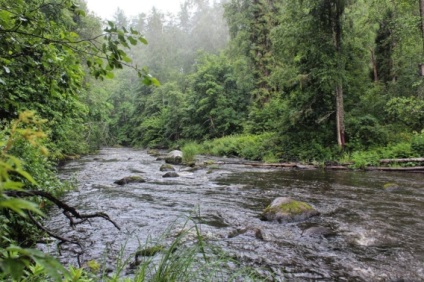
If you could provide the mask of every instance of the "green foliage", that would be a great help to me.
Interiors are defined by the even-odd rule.
[[[187,107],[184,119],[184,125],[183,136],[187,138],[199,140],[205,140],[241,132],[243,123],[247,109],[247,98],[243,90],[238,87],[235,77],[233,75],[234,71],[224,56],[213,56],[209,55],[200,57],[196,72],[193,74],[191,88],[187,98]]]
[[[411,142],[400,142],[400,143],[389,145],[385,147],[378,147],[371,149],[363,151],[356,151],[351,154],[349,158],[345,159],[345,161],[353,162],[353,168],[364,168],[368,166],[380,166],[380,159],[386,159],[405,158],[413,156],[413,153],[411,149]]]
[[[400,122],[414,130],[422,130],[424,125],[424,99],[417,97],[397,97],[391,99],[386,106],[386,110],[390,118],[399,122]]]
[[[379,123],[379,121],[376,117],[369,115],[363,115],[365,116],[353,117],[349,117],[346,123],[347,127],[347,135],[349,139],[349,149],[358,149],[367,148],[375,146],[384,146],[388,144],[389,133],[387,129]]]
[[[267,134],[255,135],[233,135],[220,138],[209,141],[205,141],[202,145],[204,153],[219,156],[225,156],[232,157],[236,156],[252,160],[262,160],[265,158],[274,160],[282,153],[278,151],[274,153],[270,150],[275,150],[275,145],[276,135],[272,133],[265,133]]]
[[[185,143],[181,150],[183,153],[183,162],[187,164],[191,163],[195,161],[195,156],[201,152],[201,145],[195,142],[187,142],[189,143]]]
[[[411,149],[412,153],[413,153],[420,157],[424,156],[424,130],[420,132],[422,133],[417,133],[412,137],[411,144]]]
[[[29,249],[25,249],[15,245],[20,236],[28,240],[28,230],[24,227],[27,225],[25,221],[28,211],[39,215],[43,214],[36,203],[11,196],[8,192],[25,190],[34,185],[48,183],[47,179],[53,179],[48,168],[44,167],[40,164],[44,158],[39,159],[40,152],[46,155],[47,151],[43,145],[42,140],[46,135],[40,130],[41,126],[45,121],[41,120],[32,112],[24,112],[20,114],[19,119],[13,121],[10,125],[0,132],[0,224],[1,228],[0,239],[0,266],[1,272],[0,277],[4,279],[11,279],[19,280],[25,275],[25,271],[32,265],[37,264],[43,274],[49,276],[55,281],[61,281],[66,272],[59,262],[37,250]],[[26,157],[21,159],[14,156],[19,150]],[[32,147],[37,148],[38,154],[33,154]],[[27,145],[28,142],[31,146]]]

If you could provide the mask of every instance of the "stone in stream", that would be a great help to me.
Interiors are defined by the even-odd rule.
[[[232,231],[228,234],[228,238],[232,238],[236,237],[240,235],[246,235],[252,237],[254,237],[261,240],[264,240],[264,237],[261,229],[256,227],[245,227],[247,228],[236,229]]]
[[[164,177],[162,178],[170,178],[179,177],[179,174],[175,172],[168,172],[162,176]]]
[[[165,172],[175,171],[175,168],[170,164],[163,164],[162,166],[161,164],[160,171]]]
[[[336,234],[332,229],[325,227],[319,226],[316,226],[305,229],[302,233],[302,236],[311,237],[326,237],[335,236]]]
[[[304,202],[294,200],[288,197],[279,197],[274,199],[270,205],[266,208],[264,210],[261,215],[261,220],[272,221],[277,221],[281,223],[286,223],[305,220],[311,217],[321,214],[317,211],[310,205]]]
[[[165,162],[171,164],[181,164],[182,162],[183,153],[181,151],[177,150],[173,150],[167,154],[165,158]]]
[[[131,183],[142,183],[146,181],[141,177],[139,176],[128,176],[114,182],[114,183],[119,185],[123,185]]]
[[[401,190],[398,184],[394,183],[387,183],[383,185],[383,189],[388,192],[396,192]]]

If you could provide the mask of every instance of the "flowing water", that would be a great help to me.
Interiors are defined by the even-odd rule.
[[[273,169],[255,168],[241,164],[241,160],[203,157],[199,161],[212,160],[219,164],[192,171],[186,167],[176,166],[179,178],[163,178],[163,173],[159,169],[164,162],[148,155],[146,151],[121,148],[106,148],[94,156],[87,156],[67,164],[61,170],[61,178],[78,180],[78,190],[67,193],[63,200],[84,213],[104,211],[122,228],[119,232],[111,223],[102,219],[92,219],[89,224],[78,225],[74,230],[70,229],[63,215],[57,210],[52,210],[52,216],[45,223],[46,227],[61,235],[80,239],[86,251],[80,256],[80,261],[103,260],[112,264],[125,243],[125,253],[134,253],[141,244],[164,233],[167,228],[185,216],[195,216],[202,232],[208,240],[235,257],[243,264],[257,268],[259,273],[273,276],[274,281],[424,281],[424,175],[419,173],[399,173]],[[261,221],[259,214],[273,199],[281,196],[287,196],[309,203],[322,214],[303,222],[284,224]],[[59,257],[65,263],[76,264],[75,246],[65,244]],[[147,182],[118,186],[114,181],[130,175],[141,175]],[[312,227],[324,227],[332,233],[327,236],[309,235],[304,231]],[[383,188],[388,183],[396,184],[398,188],[391,192]]]

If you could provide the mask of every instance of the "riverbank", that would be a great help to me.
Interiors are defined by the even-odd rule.
[[[378,147],[366,150],[354,150],[347,148],[342,152],[337,148],[310,148],[310,150],[300,154],[290,151],[290,148],[285,148],[280,145],[275,134],[269,133],[260,135],[238,135],[228,136],[217,139],[206,141],[202,143],[192,142],[181,142],[180,147],[189,162],[196,154],[201,154],[224,157],[238,157],[253,161],[260,161],[270,165],[281,166],[310,166],[331,169],[355,169],[370,170],[393,171],[408,171],[419,172],[423,170],[424,164],[424,152],[422,147],[410,141],[405,141],[383,147]],[[416,167],[412,170],[410,167]]]

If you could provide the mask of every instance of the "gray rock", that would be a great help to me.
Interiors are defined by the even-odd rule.
[[[175,169],[172,165],[168,164],[164,164],[160,167],[160,171],[165,172],[175,171]]]
[[[146,181],[141,177],[137,176],[128,176],[114,182],[116,184],[120,185],[124,185],[130,183],[142,183]]]
[[[178,150],[174,150],[174,151],[169,152],[164,159],[165,159],[165,162],[171,164],[181,164],[182,162],[183,153],[182,152]]]
[[[307,229],[303,231],[302,236],[313,237],[327,237],[336,235],[336,234],[332,229],[325,227],[319,226],[316,226],[308,228]]]
[[[228,238],[233,238],[238,236],[243,235],[256,238],[262,240],[264,239],[264,237],[260,228],[254,227],[248,227],[246,228],[236,229],[230,232],[228,236]]]
[[[272,221],[277,221],[281,223],[286,222],[286,223],[290,222],[301,221],[305,220],[311,217],[319,215],[319,212],[315,210],[312,206],[304,202],[294,200],[288,197],[279,197],[274,199],[270,205],[265,209],[261,215],[261,220]]]
[[[179,177],[179,174],[175,172],[168,172],[162,176],[164,177],[162,178],[172,178]]]

